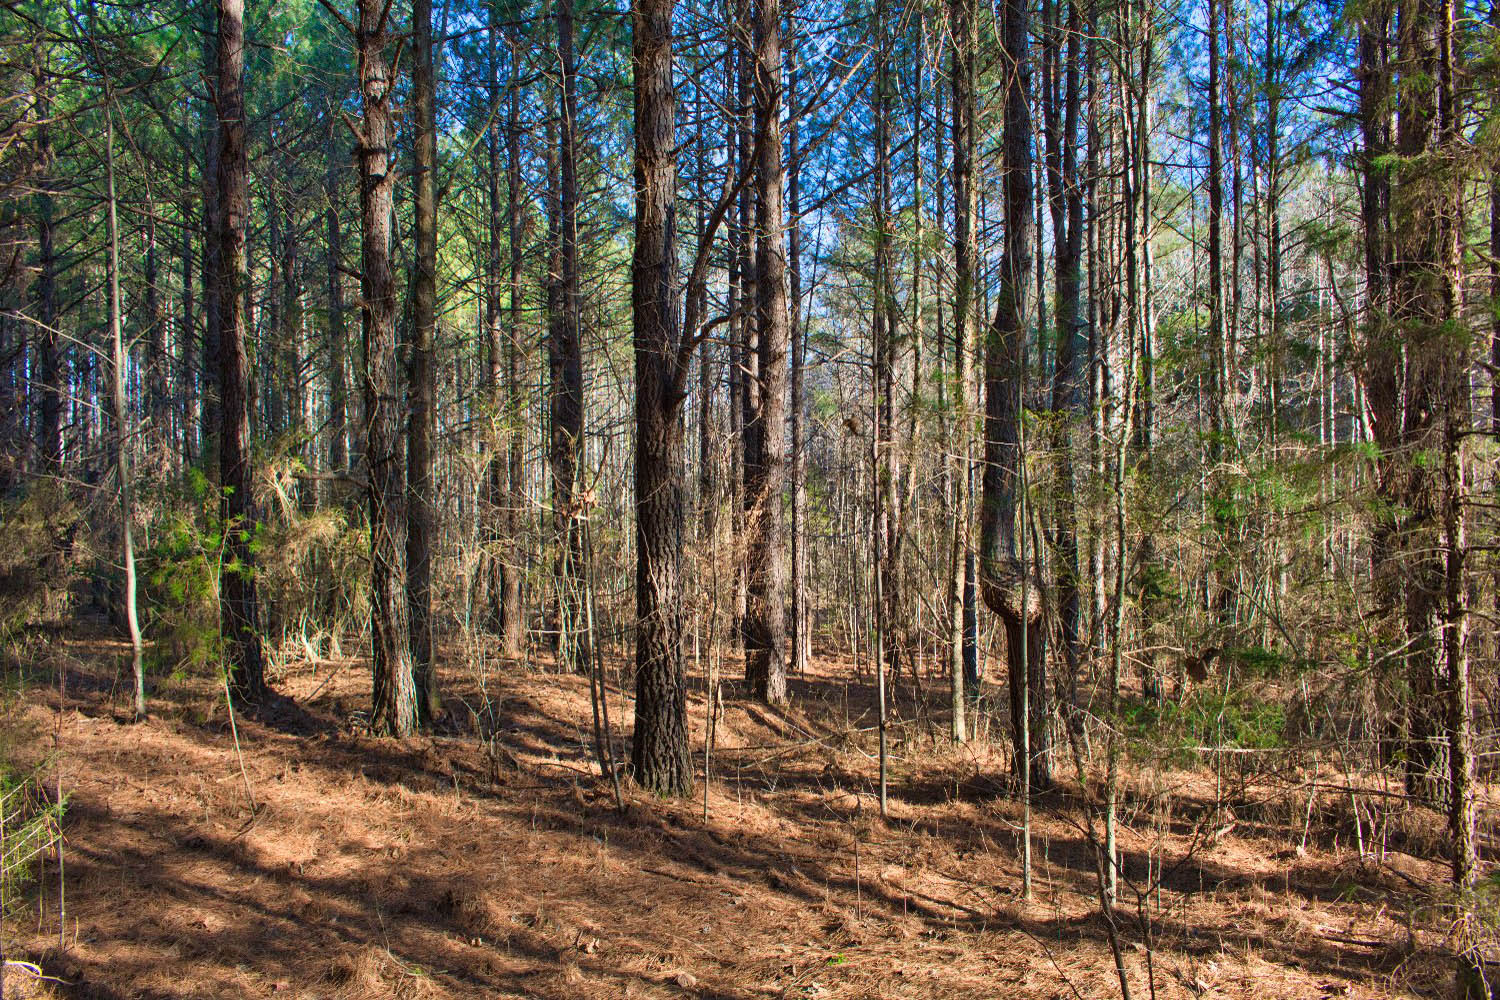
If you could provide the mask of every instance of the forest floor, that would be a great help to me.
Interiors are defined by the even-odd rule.
[[[7,952],[34,960],[57,981],[38,985],[12,970],[5,994],[79,998],[296,997],[300,998],[593,997],[797,998],[955,997],[1090,998],[1120,995],[1106,924],[1100,915],[1088,816],[1072,779],[1037,797],[1034,819],[1035,893],[1021,898],[1020,807],[1006,784],[1003,751],[982,741],[954,749],[943,735],[944,681],[930,681],[932,705],[917,707],[903,685],[896,706],[888,822],[878,818],[871,690],[846,663],[823,663],[792,683],[793,706],[783,713],[746,703],[739,685],[725,684],[705,822],[701,775],[693,801],[656,801],[626,786],[623,812],[594,763],[587,678],[494,665],[486,673],[453,662],[442,674],[451,719],[441,734],[397,742],[360,733],[370,680],[362,660],[298,663],[275,679],[287,700],[231,729],[221,689],[205,679],[158,679],[148,722],[128,721],[119,645],[81,633],[51,641],[21,709],[33,722],[32,760],[50,754],[58,726],[66,816],[66,951],[57,950],[56,868],[50,864],[29,907],[7,923]],[[1301,998],[1437,995],[1451,972],[1427,889],[1443,884],[1445,866],[1390,850],[1377,862],[1320,814],[1305,834],[1305,792],[1256,810],[1248,783],[1232,813],[1215,800],[1223,775],[1135,772],[1121,841],[1126,877],[1119,912],[1121,951],[1134,996]],[[699,768],[707,717],[703,679],[695,674],[690,713]],[[626,696],[610,683],[611,719],[629,718]],[[1140,789],[1172,786],[1171,807]],[[67,665],[66,693],[58,699],[55,669]]]

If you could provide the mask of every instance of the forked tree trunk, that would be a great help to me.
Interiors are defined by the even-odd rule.
[[[980,568],[984,601],[1002,620],[1005,629],[1018,774],[1027,766],[1031,789],[1044,789],[1050,784],[1050,755],[1047,738],[1044,673],[1041,586],[1028,562],[1022,562],[1019,531],[1027,530],[1018,520],[1023,483],[1021,443],[1025,337],[1029,322],[1035,233],[1033,195],[1028,8],[1024,0],[1005,0],[1002,21],[1002,48],[1013,71],[1007,74],[1003,150],[1005,173],[1005,235],[995,315],[986,351],[985,372],[985,456],[981,518]],[[1018,714],[1025,702],[1029,719]]]

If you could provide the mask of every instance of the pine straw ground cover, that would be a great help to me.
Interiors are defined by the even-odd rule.
[[[1002,751],[983,743],[954,749],[908,704],[893,770],[890,822],[878,820],[868,689],[846,681],[848,664],[825,664],[793,684],[795,707],[784,714],[745,704],[730,686],[718,724],[708,822],[701,801],[667,803],[627,792],[623,814],[593,764],[587,679],[545,671],[448,669],[449,733],[398,743],[359,734],[369,681],[362,662],[301,664],[277,682],[293,700],[238,724],[244,775],[220,694],[210,682],[162,681],[148,723],[129,725],[114,685],[116,654],[103,640],[79,638],[54,646],[52,660],[71,664],[61,723],[67,817],[67,952],[57,952],[55,884],[5,929],[9,953],[22,952],[63,982],[25,985],[35,995],[84,998],[293,997],[303,998],[592,997],[1106,997],[1118,995],[1083,810],[1072,782],[1038,799],[1035,817],[1036,890],[1020,898],[1019,807],[1005,786]],[[1121,890],[1124,954],[1136,997],[1170,997],[1371,997],[1435,995],[1450,976],[1437,919],[1421,887],[1441,885],[1443,867],[1393,852],[1363,860],[1320,802],[1312,825],[1294,808],[1191,811],[1194,796],[1223,781],[1201,774],[1152,774],[1178,802],[1169,813],[1138,774],[1121,848],[1131,882],[1157,891]],[[33,691],[31,713],[50,726],[59,707],[55,684]],[[699,683],[691,708],[699,766],[707,709]],[[611,684],[612,718],[628,717],[628,699]]]

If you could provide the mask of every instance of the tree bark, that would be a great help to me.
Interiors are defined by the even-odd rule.
[[[520,365],[524,330],[522,221],[523,201],[521,166],[520,73],[518,39],[511,38],[509,48],[510,71],[507,134],[507,219],[509,250],[509,331],[505,347],[506,367],[506,412],[508,493],[503,523],[500,633],[503,654],[517,660],[524,654],[526,621],[522,590],[524,555],[521,541],[525,507],[525,435]]]
[[[350,451],[348,441],[347,382],[347,337],[341,268],[343,254],[342,231],[338,209],[340,198],[338,180],[337,148],[333,134],[334,123],[330,121],[324,184],[324,214],[326,237],[325,253],[327,310],[329,425],[329,467],[337,473],[349,471]]]
[[[811,629],[806,580],[807,554],[807,521],[805,397],[806,333],[802,322],[801,225],[801,160],[799,120],[793,116],[788,125],[788,198],[789,221],[788,252],[789,310],[791,345],[790,417],[791,479],[791,667],[800,675],[805,673],[810,657]],[[799,76],[794,49],[791,58],[787,94],[788,105],[796,107],[796,86]]]
[[[1399,8],[1398,39],[1403,76],[1397,99],[1397,163],[1390,198],[1392,247],[1391,290],[1392,336],[1405,343],[1405,398],[1402,406],[1398,479],[1402,509],[1396,528],[1396,556],[1404,591],[1403,610],[1406,647],[1407,728],[1404,751],[1407,785],[1410,792],[1432,797],[1439,768],[1438,660],[1444,569],[1438,542],[1438,471],[1414,458],[1422,451],[1440,455],[1445,354],[1443,324],[1452,316],[1443,268],[1444,229],[1454,224],[1448,218],[1443,181],[1431,175],[1424,160],[1435,149],[1438,8],[1444,0],[1403,0]]]
[[[243,0],[218,0],[217,69],[218,146],[215,220],[218,227],[213,275],[218,282],[220,425],[217,436],[225,551],[220,575],[221,621],[231,689],[242,703],[256,703],[266,694],[252,543],[257,524],[250,459],[249,374],[247,347],[245,232],[248,219],[248,163],[245,141]]]
[[[1052,444],[1058,475],[1057,529],[1057,602],[1061,636],[1072,691],[1082,660],[1080,617],[1081,602],[1075,498],[1076,485],[1072,453],[1072,427],[1080,401],[1080,377],[1077,358],[1081,322],[1082,260],[1082,194],[1078,175],[1077,156],[1082,24],[1077,0],[1068,0],[1066,68],[1061,65],[1063,24],[1054,0],[1048,57],[1050,66],[1046,128],[1048,154],[1049,204],[1055,247],[1054,281],[1056,340],[1051,386]]]
[[[487,177],[487,252],[485,264],[483,389],[485,414],[492,432],[486,436],[487,457],[484,540],[489,549],[487,588],[490,625],[503,634],[505,621],[504,603],[506,514],[505,471],[501,456],[502,443],[515,429],[507,425],[503,377],[504,343],[501,303],[504,287],[501,237],[503,226],[501,184],[500,134],[493,124],[486,133]],[[502,32],[499,3],[490,3],[487,36],[488,58],[488,105],[497,109],[500,101],[499,68],[499,39]]]
[[[559,543],[556,569],[558,654],[574,671],[588,672],[591,654],[582,624],[582,543],[580,498],[576,496],[576,483],[583,442],[583,400],[578,257],[578,206],[576,146],[576,65],[573,0],[556,0],[558,61],[561,69],[561,112],[558,139],[558,314],[551,330],[550,441],[555,532]]]
[[[1045,674],[1040,581],[1020,557],[1018,516],[1023,485],[1021,437],[1026,333],[1029,321],[1035,234],[1031,138],[1029,16],[1026,0],[1005,0],[1002,15],[1002,57],[1007,64],[1003,145],[1005,212],[1005,233],[995,313],[986,350],[985,371],[985,451],[981,513],[980,576],[985,603],[1002,618],[1006,634],[1015,746],[1028,748],[1025,756],[1017,754],[1017,771],[1027,766],[1031,789],[1044,789],[1050,784],[1050,758],[1046,724],[1045,683],[1037,683]],[[1018,715],[1023,700],[1029,704],[1029,720]]]
[[[419,727],[419,703],[411,659],[409,613],[406,597],[404,474],[400,425],[402,409],[396,342],[396,295],[390,256],[395,175],[392,165],[395,131],[390,104],[394,82],[386,55],[389,8],[379,0],[359,0],[356,46],[364,117],[359,142],[362,227],[362,322],[364,346],[364,432],[371,545],[371,638],[374,690],[371,726],[378,733],[398,737],[410,736]]]
[[[133,709],[135,720],[144,719],[146,712],[142,637],[137,610],[137,578],[134,548],[134,524],[133,485],[130,459],[128,414],[126,402],[126,372],[128,353],[123,331],[119,262],[119,230],[118,226],[112,97],[107,86],[105,107],[106,135],[108,271],[107,291],[112,351],[112,417],[114,428],[113,450],[118,481],[122,536],[122,560],[124,575],[124,613],[132,655]]]
[[[779,0],[756,0],[755,15],[754,101],[758,150],[756,169],[755,325],[758,333],[754,418],[745,427],[746,528],[748,575],[748,602],[745,626],[747,680],[756,696],[770,704],[783,704],[787,699],[785,649],[785,531],[782,496],[785,479],[787,360],[790,336],[787,307],[785,244],[782,207],[781,74],[781,20]]]
[[[684,613],[681,590],[685,480],[682,378],[678,370],[679,314],[675,251],[676,158],[672,69],[672,0],[636,0],[633,6],[633,68],[635,88],[635,244],[632,269],[632,300],[636,380],[635,504],[636,508],[636,711],[632,763],[635,780],[654,794],[687,795],[692,791],[692,768],[687,735],[686,680],[683,658]]]
[[[220,181],[220,152],[223,140],[219,133],[222,113],[218,106],[218,73],[216,69],[210,82],[209,108],[203,137],[205,148],[202,182],[202,275],[204,326],[199,369],[201,374],[200,461],[210,479],[220,475],[219,437],[223,420],[219,386],[223,318],[221,305],[224,290],[219,271],[223,248]],[[205,63],[218,64],[217,48],[210,51],[207,40],[211,30],[205,27]],[[243,45],[243,27],[237,29],[238,44]],[[242,19],[244,2],[240,0],[235,7]],[[243,53],[238,56],[242,77]],[[242,236],[237,245],[242,256]],[[237,76],[236,89],[243,85]]]
[[[953,738],[962,743],[967,737],[966,704],[978,691],[965,691],[968,671],[966,616],[971,545],[969,508],[971,417],[968,410],[971,347],[975,322],[974,302],[976,246],[974,229],[977,201],[972,176],[975,141],[974,60],[977,30],[973,0],[949,0],[950,33],[953,40],[950,73],[952,95],[952,183],[954,195],[953,249],[954,253],[953,372],[950,395],[952,437],[948,449],[947,473],[954,498],[948,572],[948,650]]]
[[[891,198],[890,127],[891,106],[890,81],[886,60],[877,61],[875,90],[872,97],[875,134],[874,251],[874,278],[872,320],[872,347],[874,356],[872,425],[874,457],[874,521],[881,543],[876,549],[880,584],[879,605],[876,609],[887,677],[899,677],[901,645],[897,640],[900,601],[899,558],[900,513],[897,484],[900,475],[899,454],[896,445],[896,411],[897,321],[890,228]],[[884,0],[876,0],[880,50],[889,51],[890,39]]]
[[[36,82],[38,94],[38,117],[43,121],[36,133],[38,188],[36,200],[38,246],[35,294],[39,335],[37,339],[42,391],[38,445],[44,468],[53,475],[60,473],[63,459],[62,421],[64,393],[63,380],[63,365],[56,286],[58,263],[55,247],[54,157],[50,129],[45,123],[50,114],[50,85],[45,69],[39,67]]]
[[[147,362],[147,412],[150,423],[150,438],[156,461],[164,463],[172,456],[171,439],[172,408],[168,382],[169,375],[168,326],[159,283],[160,270],[159,266],[154,204],[148,203],[143,235],[144,251],[143,269],[145,318],[150,356]]]
[[[437,229],[438,215],[435,90],[431,0],[413,0],[412,106],[414,121],[413,164],[413,209],[415,248],[411,281],[412,335],[408,345],[406,549],[411,657],[420,721],[427,725],[443,711],[434,661],[432,591],[432,550],[435,522],[432,476],[436,428],[436,372],[435,368]]]

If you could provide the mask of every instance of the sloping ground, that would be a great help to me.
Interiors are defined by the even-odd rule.
[[[362,662],[299,666],[277,684],[293,701],[237,725],[242,764],[220,694],[208,681],[161,681],[150,722],[124,722],[116,651],[99,639],[54,643],[49,664],[70,666],[61,716],[64,784],[68,792],[66,890],[68,951],[57,954],[55,883],[38,923],[35,906],[7,927],[7,942],[63,981],[29,988],[58,997],[540,997],[1086,997],[1119,995],[1082,810],[1060,792],[1039,801],[1035,821],[1036,893],[1020,899],[1019,810],[998,779],[1005,761],[987,746],[952,750],[923,711],[900,732],[888,824],[878,821],[868,685],[845,682],[848,665],[830,665],[793,684],[796,708],[786,714],[748,705],[726,684],[706,823],[701,802],[657,802],[627,790],[623,814],[593,763],[588,682],[579,676],[451,666],[445,673],[451,732],[399,743],[358,734],[370,680]],[[1449,975],[1436,935],[1422,931],[1413,885],[1441,880],[1441,868],[1402,857],[1401,871],[1357,863],[1351,845],[1313,842],[1300,854],[1301,816],[1278,823],[1195,821],[1183,815],[1134,817],[1146,833],[1121,835],[1127,873],[1138,879],[1165,858],[1164,888],[1144,903],[1122,892],[1123,955],[1136,997],[1156,996],[1430,996]],[[32,691],[30,713],[50,731],[59,708],[56,687]],[[691,707],[699,765],[707,711],[699,684]],[[1158,921],[1149,949],[1139,930],[1140,904]],[[628,718],[627,699],[611,686],[612,719]]]

